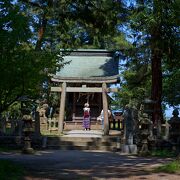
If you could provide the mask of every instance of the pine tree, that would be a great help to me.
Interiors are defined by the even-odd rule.
[[[163,121],[162,112],[162,100],[168,100],[169,95],[167,94],[168,90],[167,84],[168,80],[166,77],[166,89],[163,95],[162,83],[163,77],[169,75],[173,78],[174,74],[179,74],[176,68],[171,68],[175,62],[178,66],[179,64],[178,58],[179,50],[178,52],[179,47],[178,43],[179,39],[178,35],[179,31],[179,24],[178,17],[179,11],[177,7],[179,7],[179,2],[174,0],[175,1],[149,0],[137,1],[129,8],[131,13],[130,14],[129,24],[130,28],[129,33],[131,35],[131,39],[133,39],[133,49],[129,49],[128,53],[129,60],[127,65],[132,65],[130,67],[130,71],[132,74],[134,66],[132,66],[136,61],[140,61],[138,64],[146,65],[151,64],[151,99],[154,101],[152,119],[154,123],[158,126]],[[179,84],[176,79],[173,80],[177,83],[176,86],[178,89]],[[146,76],[148,72],[142,74],[142,77]],[[176,89],[174,95],[179,92]],[[166,96],[168,98],[161,99]],[[137,64],[135,68],[138,68]],[[170,82],[173,82],[172,78]],[[127,83],[129,87],[130,83]],[[135,77],[138,75],[136,73]],[[175,98],[174,96],[171,100]]]
[[[38,26],[36,22],[34,24],[35,28],[37,25],[37,34],[36,50],[41,49],[46,44],[50,45],[54,48],[58,47],[59,48],[87,48],[91,47],[98,48],[111,48],[113,38],[117,32],[117,25],[123,22],[124,18],[119,18],[126,14],[121,1],[101,0],[91,0],[93,1],[86,0],[82,1],[82,0],[75,1],[70,0],[66,1],[62,0],[53,0],[55,1],[46,0],[42,1],[38,0],[34,1],[28,0],[20,0],[23,2],[30,8],[32,9],[33,16],[35,16],[34,22],[38,20]]]

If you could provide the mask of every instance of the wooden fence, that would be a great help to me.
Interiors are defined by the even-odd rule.
[[[22,132],[22,128],[23,122],[19,117],[13,117],[9,118],[1,118],[0,121],[0,135],[16,135],[21,136]]]
[[[120,131],[124,129],[124,121],[122,115],[116,114],[118,115],[114,115],[114,117],[110,119],[109,124],[109,129],[114,130],[119,130]]]

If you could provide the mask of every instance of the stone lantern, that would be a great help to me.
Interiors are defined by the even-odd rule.
[[[21,106],[22,120],[23,124],[22,129],[22,131],[24,135],[23,142],[24,140],[24,147],[23,145],[22,153],[31,154],[34,152],[33,148],[31,146],[31,140],[30,136],[34,130],[33,127],[33,119],[31,115],[30,116],[31,112],[31,109],[27,107],[29,107],[29,103],[33,103],[31,102],[33,101],[26,96],[21,96],[18,100],[20,103],[21,101]]]
[[[148,116],[152,118],[152,114],[154,113],[154,107],[153,109],[154,105],[158,102],[151,99],[146,98],[143,103],[144,103],[144,113],[148,113],[146,114],[150,115]],[[153,122],[153,135],[157,137],[155,138],[160,138],[161,134],[161,122],[162,124],[161,120],[157,120],[157,122]]]
[[[147,114],[145,113],[143,113],[140,120],[140,133],[139,131],[140,135],[139,133],[140,143],[140,149],[139,153],[142,155],[147,155],[149,154],[149,150],[148,146],[150,138],[151,132],[152,123],[149,118]]]
[[[32,117],[33,116],[29,115],[28,110],[24,110],[26,109],[22,110],[23,113],[24,111],[24,114],[22,118],[23,124],[24,141],[24,146],[22,152],[27,154],[31,154],[35,152],[34,151],[32,147],[31,146],[31,140],[30,136],[34,130],[33,128],[32,121]]]

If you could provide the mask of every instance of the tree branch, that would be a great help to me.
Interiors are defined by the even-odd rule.
[[[31,5],[35,7],[42,8],[41,4],[36,2],[33,2],[29,0],[20,0],[23,2]]]
[[[41,48],[44,35],[46,29],[47,21],[45,13],[44,12],[42,19],[39,24],[38,37],[38,41],[37,39],[35,50],[40,50]]]

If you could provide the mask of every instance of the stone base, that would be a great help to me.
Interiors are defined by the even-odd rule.
[[[139,154],[141,156],[149,156],[150,155],[150,151],[140,151]]]
[[[137,154],[137,145],[122,145],[122,151],[123,153],[132,154]]]
[[[22,152],[24,154],[34,154],[34,149],[32,148],[26,148],[28,149],[23,149]]]

